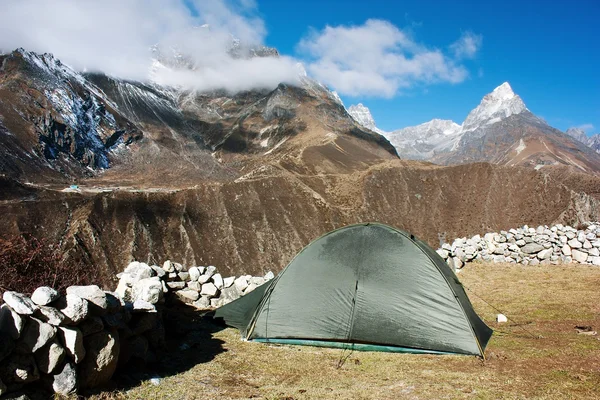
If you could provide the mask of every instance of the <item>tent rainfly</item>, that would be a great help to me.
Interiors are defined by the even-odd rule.
[[[461,284],[451,269],[432,248],[409,233],[378,223],[363,223],[344,227],[326,234],[306,246],[277,277],[244,296],[216,310],[213,316],[240,330],[244,339],[261,342],[307,345],[373,351],[450,354],[482,355],[493,332],[476,314]]]

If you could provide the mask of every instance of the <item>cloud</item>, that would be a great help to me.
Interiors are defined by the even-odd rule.
[[[474,58],[481,47],[483,39],[482,35],[478,35],[471,32],[465,32],[459,39],[450,45],[450,49],[453,53],[456,59],[470,59]]]
[[[441,82],[458,83],[464,81],[468,75],[467,69],[456,60],[437,49],[431,49],[418,43],[409,35],[391,23],[383,20],[369,19],[363,25],[353,26],[328,26],[321,31],[313,31],[298,44],[298,51],[310,59],[306,67],[311,75],[343,94],[353,96],[372,96],[389,98],[398,94],[399,90],[418,84],[429,84]]]
[[[217,83],[224,89],[234,91],[259,87],[274,87],[280,82],[293,81],[298,77],[293,61],[285,57],[262,60],[232,57],[227,51],[232,42],[231,34],[250,46],[261,46],[267,33],[263,20],[257,16],[256,3],[252,0],[121,0],[86,1],[78,0],[2,0],[3,6],[0,15],[0,50],[9,51],[19,47],[38,52],[50,52],[66,63],[79,70],[99,71],[127,79],[146,80],[151,69],[153,54],[150,49],[157,43],[165,55],[168,49],[176,49],[187,56],[194,69],[185,71],[160,69],[153,71],[165,81],[170,80],[201,90],[214,89]],[[274,72],[261,75],[257,73],[257,68],[269,68]],[[208,24],[210,28],[198,28],[203,24]]]
[[[586,132],[587,133],[591,133],[595,128],[593,124],[589,123],[585,124],[583,124],[575,127],[579,129],[580,129]]]

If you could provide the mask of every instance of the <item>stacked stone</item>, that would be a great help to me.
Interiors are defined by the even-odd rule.
[[[148,302],[155,304],[163,302],[164,294],[172,293],[181,301],[201,309],[218,308],[250,292],[270,279],[274,278],[274,274],[270,271],[263,277],[253,277],[249,275],[224,277],[218,272],[215,266],[193,266],[188,268],[179,263],[166,260],[162,267],[154,265],[149,267],[146,263],[132,262],[119,276],[119,282],[116,292],[126,301],[132,302],[134,306],[140,302]]]
[[[64,296],[49,287],[41,287],[35,290],[31,297],[16,292],[8,291],[3,293],[4,304],[0,307],[0,394],[22,389],[26,385],[33,383],[40,384],[50,390],[63,395],[75,393],[80,388],[93,388],[109,381],[118,365],[123,364],[127,357],[147,357],[149,349],[164,345],[164,331],[155,330],[161,324],[155,309],[134,307],[131,303],[124,302],[114,293],[101,290],[97,285],[68,287]]]
[[[550,227],[546,226],[530,227],[526,225],[520,228],[496,233],[486,233],[483,237],[476,235],[470,238],[463,237],[454,240],[453,244],[444,244],[436,251],[455,270],[462,268],[465,263],[478,260],[499,263],[518,263],[526,265],[553,264],[569,263],[573,262],[600,266],[600,223],[590,223],[585,230],[578,230],[572,227],[560,224]]]

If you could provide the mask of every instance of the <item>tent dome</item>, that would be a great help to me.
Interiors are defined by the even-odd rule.
[[[472,354],[482,356],[492,331],[476,314],[462,286],[452,270],[432,248],[409,233],[378,223],[363,223],[337,229],[317,239],[304,248],[276,278],[237,300],[216,310],[214,316],[239,329],[245,339],[258,341],[398,352]]]

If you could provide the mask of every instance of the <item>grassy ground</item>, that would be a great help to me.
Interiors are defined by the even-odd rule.
[[[496,330],[486,350],[486,360],[467,356],[441,356],[356,352],[352,353],[340,369],[338,363],[343,354],[341,350],[294,346],[273,346],[241,341],[237,330],[227,329],[211,333],[197,333],[182,340],[191,349],[172,352],[171,364],[164,369],[178,372],[162,378],[158,386],[144,380],[129,389],[102,393],[97,398],[252,399],[261,399],[453,399],[457,398],[484,399],[560,398],[567,399],[598,398],[600,394],[600,342],[597,336],[578,334],[573,327],[577,325],[590,325],[600,331],[600,268],[583,266],[555,266],[533,267],[491,264],[470,264],[459,275],[479,315]],[[482,296],[490,303],[501,309],[515,321],[499,325],[494,322],[497,312],[474,294]]]

